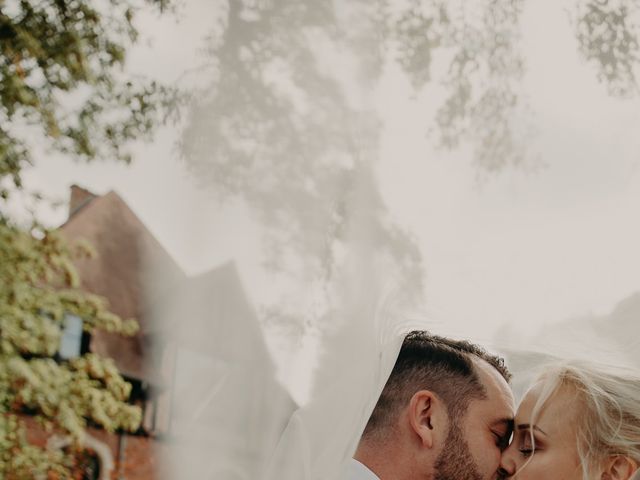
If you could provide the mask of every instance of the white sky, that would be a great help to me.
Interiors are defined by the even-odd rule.
[[[508,322],[530,332],[541,324],[591,312],[606,313],[621,299],[640,288],[640,176],[638,169],[640,111],[638,99],[621,101],[609,98],[604,87],[598,83],[593,69],[579,60],[566,13],[557,0],[530,0],[524,18],[523,32],[528,72],[524,81],[538,134],[530,141],[530,150],[538,153],[546,167],[536,172],[510,171],[479,184],[467,151],[448,153],[434,151],[424,136],[428,125],[424,102],[409,101],[402,81],[391,74],[382,85],[380,107],[386,126],[379,169],[381,189],[391,211],[419,240],[427,266],[427,308],[434,320],[446,323],[448,331],[491,339],[500,326]],[[167,127],[152,144],[138,147],[135,164],[130,168],[108,164],[78,165],[56,158],[46,159],[27,175],[28,182],[65,199],[70,183],[77,183],[101,194],[113,188],[124,198],[188,274],[203,271],[232,258],[238,263],[249,294],[257,303],[273,295],[270,279],[259,272],[258,233],[245,210],[237,206],[222,208],[205,192],[198,191],[172,149],[177,132]],[[131,57],[132,68],[171,81],[179,77],[181,72],[197,63],[200,41],[215,20],[216,3],[209,0],[188,0],[179,24],[170,18],[145,17],[142,27],[154,38],[152,47],[140,47]],[[281,375],[299,397],[304,397],[306,364],[303,360],[295,371],[283,369]],[[49,216],[53,224],[64,220],[65,212]]]
[[[577,58],[576,44],[560,1],[529,1],[524,15],[523,36],[528,70],[525,81],[537,133],[529,146],[547,166],[533,173],[512,170],[479,184],[466,152],[446,153],[434,151],[424,137],[424,123],[420,114],[422,105],[404,101],[402,88],[394,88],[393,79],[384,94],[387,125],[380,179],[391,209],[418,235],[427,263],[427,291],[429,311],[471,335],[481,335],[504,322],[515,322],[521,329],[590,312],[607,313],[619,300],[640,287],[640,230],[638,221],[640,210],[640,175],[638,171],[638,128],[640,117],[638,100],[614,100],[607,96],[605,88],[597,82],[594,70]]]

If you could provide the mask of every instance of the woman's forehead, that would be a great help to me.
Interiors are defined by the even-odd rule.
[[[526,392],[517,410],[516,417],[516,424],[535,424],[544,429],[544,425],[549,430],[555,430],[555,427],[575,426],[577,420],[582,409],[581,403],[577,401],[577,392],[573,387],[565,385],[556,388],[547,398],[543,398],[541,404],[538,404],[542,395],[547,393],[542,383],[538,383]],[[536,418],[531,417],[535,413]]]

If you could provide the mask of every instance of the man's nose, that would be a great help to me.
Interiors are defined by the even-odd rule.
[[[499,469],[499,474],[501,478],[511,477],[515,474],[516,470],[516,463],[511,454],[511,448],[509,448],[503,452]]]

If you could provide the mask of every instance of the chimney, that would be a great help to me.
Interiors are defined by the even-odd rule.
[[[77,185],[73,184],[70,188],[70,192],[69,211],[68,218],[70,218],[79,210],[93,199],[96,198],[96,195],[89,191]]]

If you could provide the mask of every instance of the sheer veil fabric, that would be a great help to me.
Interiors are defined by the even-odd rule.
[[[228,257],[258,265],[263,262],[294,279],[286,296],[267,299],[277,315],[260,315],[244,291],[265,294],[279,278],[272,272],[255,282],[228,266],[190,280],[174,299],[157,307],[167,324],[166,344],[175,344],[176,383],[167,478],[299,480],[336,479],[352,453],[392,368],[405,333],[415,328],[471,341],[503,356],[514,375],[516,401],[541,366],[557,358],[575,358],[639,369],[640,304],[638,264],[640,185],[638,167],[637,41],[635,35],[640,10],[624,6],[630,2],[574,1],[492,1],[310,2],[249,0],[226,2],[214,48],[214,77],[195,105],[185,141],[195,175],[217,196],[239,199],[259,228],[215,233],[234,245],[262,234],[269,240]],[[264,339],[267,322],[281,323],[318,340],[318,362],[300,365],[313,380],[309,400],[298,406],[277,378],[278,369]],[[561,322],[568,315],[608,308],[618,301],[612,311]],[[423,314],[426,294],[432,309],[448,308],[452,315]],[[208,245],[200,229],[195,229],[196,244]],[[633,9],[635,25],[624,15]]]
[[[331,284],[330,296],[332,308],[328,311],[322,336],[318,364],[312,374],[314,381],[309,401],[299,408],[275,378],[273,362],[265,346],[257,319],[242,297],[237,272],[229,266],[186,285],[177,300],[159,308],[167,320],[182,318],[179,329],[168,338],[180,345],[176,363],[181,387],[175,397],[173,434],[165,478],[206,478],[228,480],[258,478],[268,480],[337,480],[356,447],[361,434],[396,360],[405,333],[415,329],[428,330],[435,334],[467,339],[503,356],[514,374],[513,387],[518,400],[536,373],[544,364],[557,358],[576,358],[637,369],[639,365],[637,323],[640,313],[640,294],[629,296],[608,314],[572,320],[548,328],[542,327],[534,336],[512,335],[506,329],[489,338],[465,334],[464,328],[440,322],[432,315],[425,314],[419,282],[403,278],[397,265],[371,247],[373,235],[363,207],[368,197],[366,180],[351,209],[348,254]],[[181,367],[188,376],[180,377]]]
[[[435,334],[467,339],[503,356],[514,375],[512,384],[517,400],[524,392],[532,379],[545,364],[560,358],[580,359],[635,369],[639,367],[637,320],[640,316],[640,294],[631,295],[607,315],[568,321],[550,328],[543,328],[533,337],[515,338],[504,331],[491,338],[468,335],[425,314],[420,296],[410,284],[389,280],[397,277],[387,262],[378,262],[365,243],[355,248],[338,284],[336,306],[322,341],[318,364],[312,373],[314,382],[309,401],[298,408],[275,378],[269,354],[257,347],[264,343],[255,318],[238,308],[226,272],[221,295],[211,294],[222,289],[217,276],[202,278],[186,288],[179,302],[162,309],[168,319],[182,316],[185,320],[171,340],[181,345],[177,363],[178,378],[182,367],[190,375],[180,380],[175,400],[172,442],[165,471],[167,479],[182,478],[293,480],[338,479],[348,459],[352,457],[361,434],[392,369],[405,334],[414,329],[428,330]]]
[[[387,328],[377,336],[364,320],[348,326],[349,332],[340,332],[344,337],[342,345],[329,353],[344,359],[343,367],[334,371],[333,375],[322,375],[327,381],[315,386],[317,395],[306,405],[293,414],[278,444],[267,474],[268,480],[285,479],[338,479],[348,459],[352,457],[362,432],[396,360],[403,338],[402,329]],[[345,350],[340,356],[339,349]]]
[[[330,354],[336,358],[342,358],[342,367],[337,369],[331,364],[332,375],[318,375],[322,383],[316,386],[316,394],[308,404],[295,411],[281,437],[269,465],[267,479],[306,480],[339,479],[348,461],[353,455],[362,432],[396,360],[404,335],[414,329],[429,330],[436,334],[449,335],[448,331],[438,331],[438,326],[427,321],[408,318],[397,311],[383,311],[378,314],[376,322],[360,321],[346,326],[333,341],[335,345]],[[580,360],[637,372],[640,367],[640,362],[635,349],[627,345],[622,346],[598,334],[598,328],[583,322],[582,326],[574,325],[572,329],[544,331],[531,341],[515,344],[507,339],[466,338],[455,334],[450,336],[476,342],[488,350],[504,357],[513,374],[512,387],[518,402],[534,378],[549,364],[564,360]],[[620,320],[621,310],[637,319],[640,314],[640,303],[634,295],[601,321],[615,325]]]

